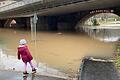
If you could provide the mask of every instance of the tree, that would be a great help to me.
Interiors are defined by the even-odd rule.
[[[115,52],[116,56],[115,59],[115,63],[117,67],[120,68],[120,41],[116,44],[115,48]],[[119,73],[120,71],[118,68]]]
[[[115,49],[115,51],[119,57],[120,55],[120,41],[116,44]]]
[[[99,25],[98,21],[96,20],[98,19],[93,19],[93,26]]]

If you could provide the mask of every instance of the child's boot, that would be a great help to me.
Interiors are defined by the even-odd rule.
[[[26,70],[25,72],[22,73],[24,74],[28,74]]]
[[[36,68],[32,69],[32,73],[36,73],[36,69],[34,69]]]

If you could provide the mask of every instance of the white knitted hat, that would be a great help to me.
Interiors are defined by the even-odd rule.
[[[19,42],[19,44],[23,45],[21,44],[26,44],[28,42],[24,39],[21,39]]]

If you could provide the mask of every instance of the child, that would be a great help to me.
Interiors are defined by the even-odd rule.
[[[22,60],[24,63],[24,70],[23,74],[28,74],[27,71],[27,63],[29,63],[32,69],[32,73],[33,71],[35,74],[36,70],[33,65],[31,61],[33,58],[30,52],[29,51],[29,50],[26,44],[27,42],[25,39],[21,39],[19,43],[20,44],[18,48],[18,59],[20,60],[21,57],[22,59]]]

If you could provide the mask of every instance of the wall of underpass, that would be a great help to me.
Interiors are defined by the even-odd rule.
[[[42,30],[57,31],[75,31],[75,26],[77,23],[77,18],[76,17],[78,16],[70,14],[65,14],[67,15],[63,15],[51,16],[45,16],[39,17],[37,25],[37,30]]]

